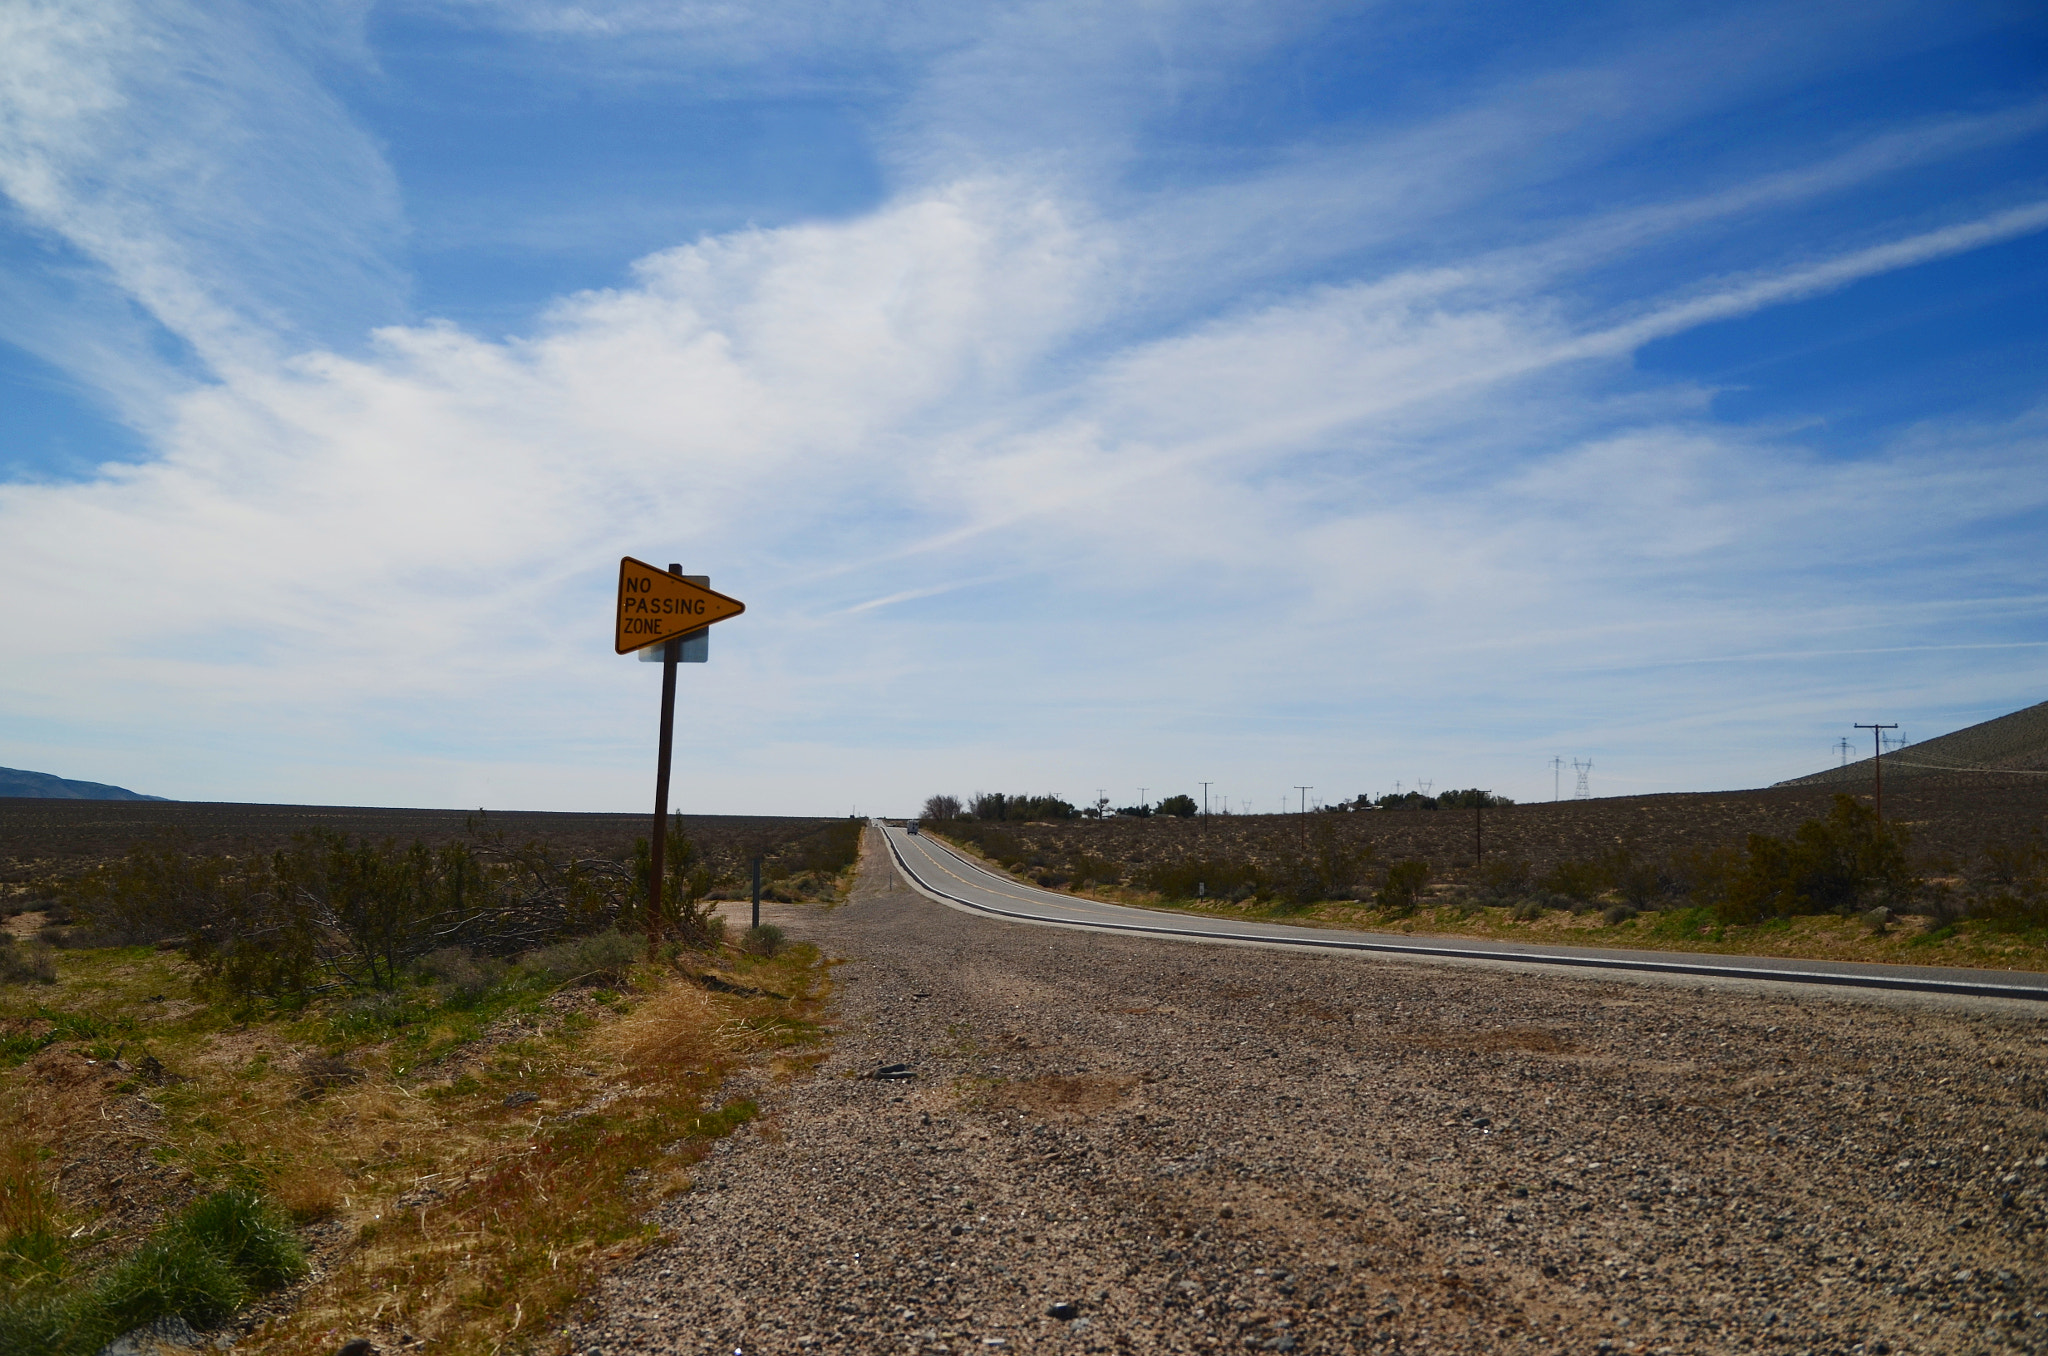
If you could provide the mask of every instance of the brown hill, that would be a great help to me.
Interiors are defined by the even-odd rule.
[[[1885,779],[1978,772],[2037,773],[2048,775],[2048,701],[1952,733],[1884,753],[1882,760]],[[1814,786],[1832,784],[1869,785],[1873,777],[1872,758],[1777,783],[1781,786]]]

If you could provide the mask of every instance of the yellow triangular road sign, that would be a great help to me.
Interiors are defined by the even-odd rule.
[[[624,557],[620,567],[616,639],[616,653],[624,654],[683,636],[744,612],[746,606],[740,601],[685,580],[635,558]]]

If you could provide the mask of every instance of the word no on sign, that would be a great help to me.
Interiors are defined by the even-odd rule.
[[[672,640],[743,613],[745,606],[740,601],[698,585],[634,558],[626,557],[621,560],[618,599],[616,652],[623,654]]]

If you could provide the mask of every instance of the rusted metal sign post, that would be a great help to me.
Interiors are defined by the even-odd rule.
[[[685,644],[700,639],[710,625],[743,613],[744,603],[708,589],[708,576],[683,576],[680,565],[671,563],[665,572],[629,556],[621,559],[615,634],[616,653],[625,654],[660,647],[663,672],[656,793],[650,844],[651,866],[647,915],[649,960],[657,959],[662,914],[667,810],[671,770],[677,664],[684,659]]]

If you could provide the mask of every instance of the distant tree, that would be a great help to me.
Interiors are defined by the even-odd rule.
[[[959,819],[963,812],[962,803],[956,796],[941,794],[929,797],[923,805],[922,818],[929,821],[947,821]]]
[[[1056,794],[1038,795],[1012,795],[978,792],[971,798],[970,809],[973,817],[980,820],[1016,821],[1073,819],[1078,812],[1074,806]]]
[[[1181,817],[1188,817],[1197,814],[1200,807],[1191,795],[1180,794],[1164,798],[1156,807],[1159,814]]]
[[[1154,814],[1154,809],[1150,805],[1141,804],[1116,808],[1113,813],[1119,817],[1149,818]]]
[[[1436,797],[1436,804],[1443,808],[1486,808],[1511,806],[1515,803],[1512,799],[1477,788],[1462,790],[1452,790],[1439,793]]]

